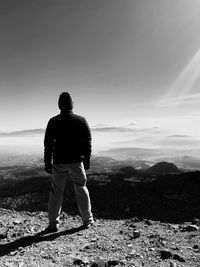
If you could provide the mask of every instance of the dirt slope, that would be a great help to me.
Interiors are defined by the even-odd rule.
[[[162,223],[158,221],[142,220],[138,220],[137,218],[116,220],[97,219],[93,228],[85,230],[80,230],[81,221],[79,216],[73,216],[63,213],[59,232],[47,235],[38,234],[47,226],[47,212],[18,212],[14,210],[0,209],[0,266],[13,266],[22,267],[28,266],[32,267],[53,266],[120,266],[171,267],[183,266],[188,267],[195,267],[200,266],[200,232],[198,228],[199,220],[192,222],[197,225],[192,227],[186,227],[192,223],[190,222],[179,224]]]

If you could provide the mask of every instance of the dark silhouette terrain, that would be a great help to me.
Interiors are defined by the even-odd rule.
[[[139,171],[127,166],[113,172],[105,173],[96,173],[88,174],[88,186],[90,193],[93,206],[93,210],[95,218],[119,219],[136,217],[144,218],[166,222],[175,222],[188,221],[195,217],[200,219],[200,172],[177,173],[169,174],[151,174]],[[9,208],[17,210],[38,211],[46,211],[50,187],[50,177],[42,172],[42,167],[23,170],[15,170],[15,179],[1,179],[0,184],[0,199],[2,208]],[[78,213],[78,211],[71,181],[67,181],[66,184],[63,206],[63,210],[73,215]]]
[[[34,167],[22,166],[4,167],[0,169],[0,266],[77,266],[124,266],[128,267],[137,266],[153,267],[170,266],[195,267],[199,266],[200,256],[199,228],[200,224],[200,172],[174,173],[162,174],[148,173],[148,168],[144,171],[138,170],[131,166],[119,166],[110,170],[88,172],[88,186],[92,200],[95,223],[92,228],[85,230],[81,228],[81,219],[78,215],[78,210],[73,190],[73,185],[71,181],[67,181],[65,191],[60,228],[57,233],[46,235],[43,231],[48,223],[47,207],[51,178],[43,170],[43,166]]]
[[[171,173],[173,174],[177,173],[181,173],[182,171],[178,169],[176,165],[172,163],[164,162],[160,162],[147,169],[146,171],[147,173],[152,174],[164,174],[169,173],[167,174]]]

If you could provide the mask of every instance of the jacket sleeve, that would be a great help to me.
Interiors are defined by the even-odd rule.
[[[45,133],[44,142],[44,162],[47,164],[51,164],[53,153],[54,142],[54,138],[53,123],[51,119],[50,119],[47,125]]]
[[[86,120],[84,118],[83,133],[83,154],[86,160],[89,160],[91,155],[92,149],[92,144],[91,146],[92,139],[91,132],[88,124]]]

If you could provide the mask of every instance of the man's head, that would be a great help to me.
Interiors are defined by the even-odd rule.
[[[60,110],[62,110],[69,111],[73,109],[73,102],[71,97],[69,93],[68,92],[64,92],[60,94],[58,102],[58,106]]]

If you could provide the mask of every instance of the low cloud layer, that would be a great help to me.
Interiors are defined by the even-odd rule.
[[[166,149],[177,150],[185,149],[189,150],[200,149],[200,137],[196,136],[196,137],[169,131],[158,127],[142,128],[136,127],[134,123],[125,127],[106,126],[104,125],[100,126],[91,128],[92,134],[92,140],[93,154],[97,153],[101,151],[108,150],[114,148],[126,147],[127,148],[136,147],[145,149],[155,149],[168,150]],[[35,129],[33,130],[28,130],[16,132],[8,133],[0,133],[0,148],[5,151],[6,149],[13,150],[25,151],[32,150],[36,151],[43,153],[43,144],[45,129]]]

